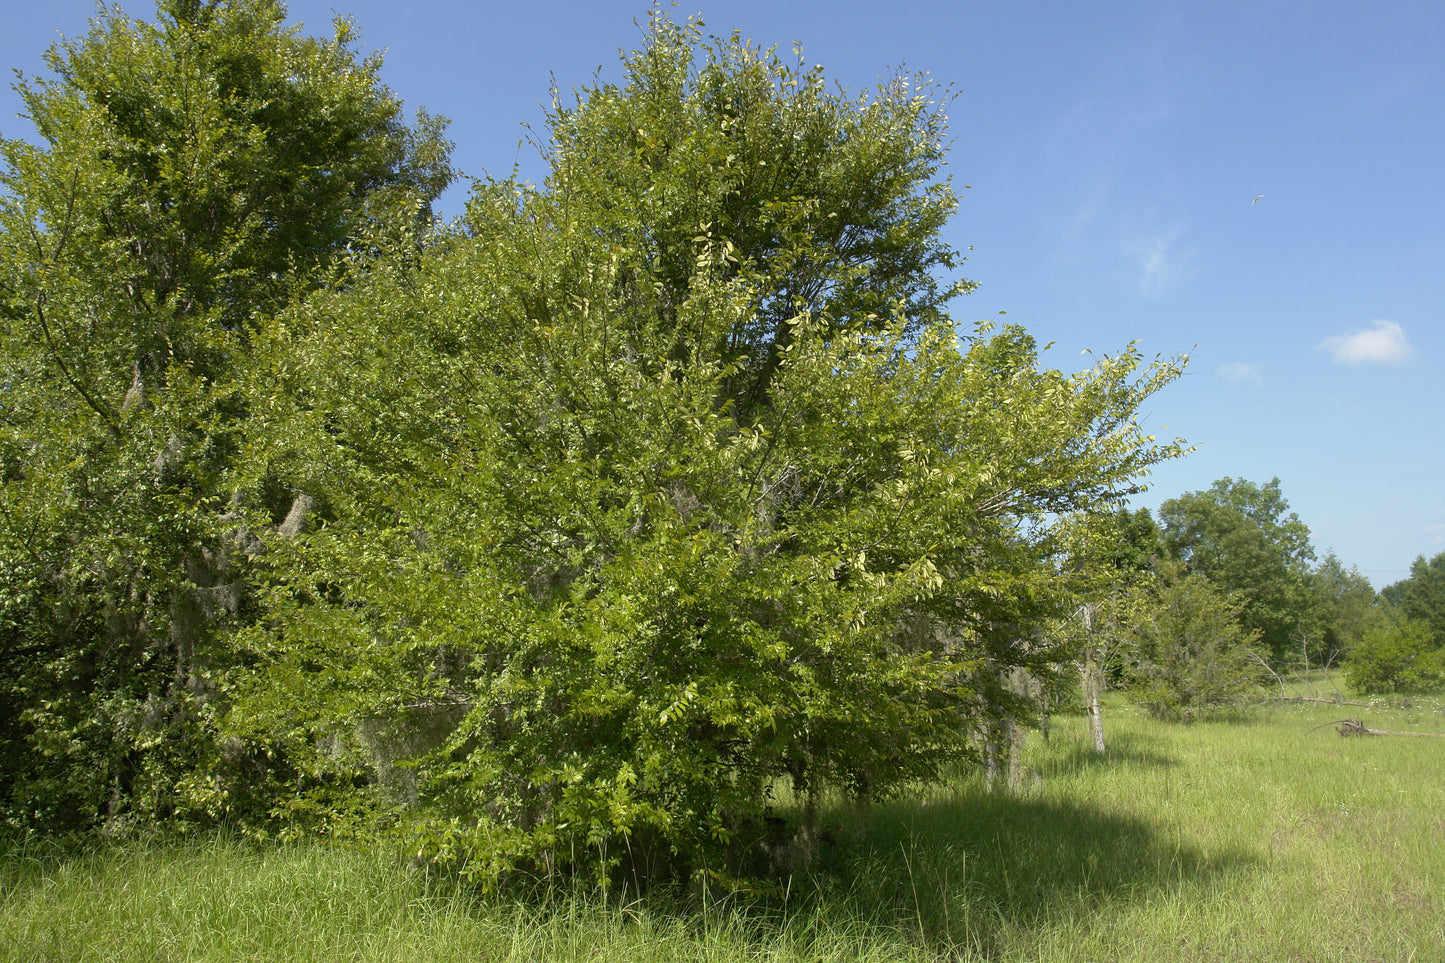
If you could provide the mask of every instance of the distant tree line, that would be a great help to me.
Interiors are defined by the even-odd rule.
[[[1107,562],[1121,573],[1103,601],[1101,631],[1115,635],[1109,643],[1115,680],[1160,716],[1188,717],[1245,699],[1269,673],[1342,666],[1348,685],[1363,693],[1420,692],[1445,687],[1445,627],[1438,615],[1445,600],[1444,557],[1416,560],[1411,577],[1377,592],[1357,569],[1346,568],[1332,552],[1318,559],[1307,527],[1289,508],[1277,477],[1262,486],[1244,479],[1222,478],[1207,489],[1164,501],[1155,515],[1146,509],[1119,510],[1112,521]]]

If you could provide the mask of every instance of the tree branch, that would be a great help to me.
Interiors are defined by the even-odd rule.
[[[52,358],[62,375],[71,386],[100,417],[114,438],[119,440],[122,436],[118,420],[113,412],[88,390],[72,372],[65,362],[53,337],[44,310],[45,296],[43,292],[36,297],[36,314]]]

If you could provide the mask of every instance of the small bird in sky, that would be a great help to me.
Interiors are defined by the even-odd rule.
[[[1254,204],[1258,202],[1264,195],[1260,194],[1253,199],[1251,203]]]

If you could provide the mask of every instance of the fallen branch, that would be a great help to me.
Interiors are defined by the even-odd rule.
[[[1433,733],[1400,731],[1376,729],[1368,727],[1360,720],[1344,719],[1336,722],[1325,723],[1310,730],[1310,732],[1329,726],[1337,726],[1336,730],[1342,737],[1347,736],[1389,735],[1404,736],[1445,737],[1445,733]]]

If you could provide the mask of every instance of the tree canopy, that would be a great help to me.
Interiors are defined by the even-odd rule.
[[[1258,632],[1260,643],[1277,663],[1285,661],[1298,649],[1299,632],[1312,630],[1313,606],[1306,575],[1315,557],[1308,528],[1289,508],[1277,477],[1262,486],[1245,480],[1225,477],[1217,481],[1208,490],[1188,493],[1162,503],[1159,512],[1165,546],[1172,556],[1182,561],[1189,571],[1205,575],[1217,586],[1245,601],[1241,616],[1246,627]]]
[[[1213,710],[1230,707],[1257,688],[1264,667],[1251,648],[1257,634],[1241,624],[1242,603],[1233,600],[1203,575],[1188,571],[1177,561],[1160,561],[1155,578],[1132,588],[1111,605],[1110,617],[1116,620],[1126,640],[1122,663],[1132,697],[1157,717],[1189,720],[1196,719]]]
[[[284,491],[248,483],[241,468],[251,407],[243,382],[254,373],[251,340],[273,310],[316,285],[349,241],[395,209],[422,210],[450,178],[441,121],[422,115],[413,126],[378,78],[379,60],[356,58],[343,20],[330,40],[303,38],[284,25],[285,7],[269,0],[204,3],[166,0],[153,24],[130,20],[116,8],[99,10],[87,34],[58,42],[46,56],[51,75],[17,85],[42,142],[0,141],[0,605],[5,694],[0,712],[13,818],[76,826],[140,810],[174,815],[188,774],[218,764],[210,708],[226,657],[216,632],[223,623],[252,619],[240,516],[254,502],[285,515]]]
[[[1353,687],[1365,692],[1414,692],[1437,691],[1445,681],[1445,552],[1427,560],[1422,555],[1412,564],[1410,577],[1387,586],[1379,592],[1380,608],[1363,627],[1347,658],[1347,679]]]
[[[1346,666],[1345,678],[1351,687],[1362,693],[1402,692],[1409,693],[1438,691],[1445,683],[1445,649],[1433,637],[1429,623],[1421,619],[1394,615],[1377,621],[1365,631],[1350,653]]]
[[[1409,577],[1385,587],[1380,593],[1381,599],[1405,618],[1420,620],[1427,625],[1436,645],[1445,648],[1445,553],[1440,553],[1427,561],[1422,554],[1412,563]]]
[[[450,175],[439,121],[404,122],[373,61],[351,56],[345,22],[327,42],[296,37],[275,2],[163,3],[155,27],[107,14],[51,57],[56,77],[25,88],[48,147],[6,142],[0,280],[3,304],[4,611],[9,819],[77,824],[120,818],[223,819],[250,826],[397,827],[425,857],[454,860],[490,883],[516,872],[732,876],[809,862],[825,791],[884,796],[971,753],[972,728],[1015,705],[1001,681],[1015,667],[1046,675],[1073,658],[1069,642],[1046,631],[1097,578],[1068,561],[1079,518],[1112,511],[1153,464],[1183,452],[1139,424],[1140,405],[1181,373],[1184,359],[1145,360],[1132,345],[1075,374],[1056,370],[1021,327],[955,329],[948,301],[971,288],[941,232],[957,201],[945,174],[942,95],[923,78],[898,77],[855,96],[827,86],[821,71],[655,13],[619,84],[595,84],[549,114],[545,181],[480,180],[459,225],[431,225],[426,206]],[[775,792],[788,786],[800,808],[785,840],[771,830]]]
[[[488,180],[473,194],[463,236],[442,238],[425,251],[369,254],[344,287],[321,291],[283,318],[275,452],[316,490],[322,525],[269,558],[276,577],[271,627],[247,635],[262,671],[241,705],[251,727],[294,732],[299,752],[363,718],[405,759],[420,849],[492,877],[509,868],[646,867],[730,875],[758,860],[776,785],[789,783],[804,809],[782,859],[805,859],[817,832],[817,801],[828,787],[883,796],[970,752],[969,727],[995,704],[998,671],[1015,664],[1047,669],[1067,656],[1039,628],[1070,605],[1069,579],[1061,576],[1060,516],[1109,507],[1151,464],[1180,452],[1137,425],[1137,406],[1181,370],[1126,350],[1074,375],[1047,368],[1024,330],[980,328],[961,340],[943,309],[953,289],[930,273],[953,259],[937,235],[954,201],[937,174],[943,121],[920,82],[898,80],[857,98],[829,91],[821,78],[733,38],[703,44],[695,27],[657,18],[618,86],[598,86],[552,116],[551,174],[539,188]],[[335,754],[316,753],[311,776],[320,793],[337,778]]]

